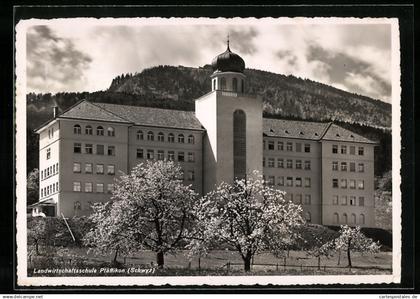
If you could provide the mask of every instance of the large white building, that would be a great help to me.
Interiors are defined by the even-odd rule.
[[[82,101],[52,119],[38,129],[39,141],[40,199],[33,207],[35,213],[42,211],[49,216],[69,216],[89,214],[91,202],[109,201],[115,178],[120,171],[128,173],[132,167],[145,160],[173,160],[179,162],[184,171],[184,180],[200,194],[205,194],[223,181],[230,182],[236,177],[241,178],[255,170],[262,172],[267,183],[286,191],[288,198],[302,205],[307,220],[314,223],[329,225],[349,224],[374,227],[374,142],[332,123],[283,120],[263,118],[261,99],[245,94],[246,77],[244,73],[245,64],[242,58],[230,50],[228,45],[227,50],[213,59],[212,90],[195,101],[195,112],[128,106]]]

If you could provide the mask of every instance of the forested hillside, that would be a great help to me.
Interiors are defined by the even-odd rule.
[[[390,168],[391,159],[390,148],[391,105],[381,101],[343,91],[327,85],[308,80],[251,69],[247,69],[245,73],[247,77],[247,85],[246,92],[261,96],[264,104],[264,113],[266,117],[275,117],[323,121],[333,120],[342,124],[362,135],[380,142],[381,146],[378,150],[377,158],[383,161],[377,164],[377,168],[380,173]],[[119,104],[144,106],[183,110],[194,110],[194,100],[210,91],[210,76],[212,71],[209,65],[199,68],[165,66],[159,66],[148,69],[136,74],[125,74],[114,78],[108,90],[93,92],[45,94],[37,94],[31,93],[27,95],[28,139],[28,171],[36,167],[38,163],[36,135],[32,131],[52,117],[52,107],[56,105],[61,112],[83,99],[95,102],[103,102]]]

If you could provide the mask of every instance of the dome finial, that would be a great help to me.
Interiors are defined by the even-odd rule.
[[[227,35],[227,50],[229,50],[230,52],[229,41],[229,32]]]

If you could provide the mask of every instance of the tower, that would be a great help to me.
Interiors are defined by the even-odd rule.
[[[205,128],[207,133],[203,141],[203,190],[204,194],[214,189],[214,187],[222,182],[230,183],[236,178],[244,178],[256,169],[262,174],[262,100],[245,93],[246,77],[244,73],[245,63],[241,57],[231,51],[228,39],[226,51],[216,56],[212,62],[213,73],[211,77],[212,91],[195,101],[195,110],[196,116]]]

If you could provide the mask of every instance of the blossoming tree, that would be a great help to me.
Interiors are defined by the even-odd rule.
[[[250,271],[252,258],[261,251],[268,250],[276,254],[284,250],[286,243],[290,242],[290,237],[294,232],[294,228],[298,227],[304,223],[301,207],[285,200],[283,192],[265,185],[260,176],[255,173],[247,179],[235,180],[233,184],[221,183],[216,189],[197,201],[194,211],[197,218],[196,237],[190,244],[190,249],[196,252],[199,247],[201,252],[205,252],[205,248],[212,244],[225,245],[237,251],[243,259],[245,271]]]
[[[353,251],[369,253],[375,253],[379,251],[380,246],[379,242],[374,242],[371,238],[367,238],[361,231],[361,228],[358,226],[354,228],[350,227],[347,225],[342,225],[339,230],[340,235],[335,241],[335,248],[338,250],[343,250],[347,252],[348,263],[348,267],[352,268],[351,256],[351,252]]]
[[[112,249],[117,252],[128,253],[136,250],[147,249],[156,252],[156,260],[158,267],[163,267],[165,253],[177,251],[178,245],[188,236],[188,230],[192,225],[193,218],[192,211],[193,204],[196,194],[190,187],[183,184],[181,178],[181,168],[173,162],[161,161],[152,162],[148,161],[144,164],[140,164],[133,168],[130,174],[122,175],[115,184],[111,203],[96,204],[91,218],[96,226],[86,235],[85,243],[91,246],[100,253],[104,253]]]

